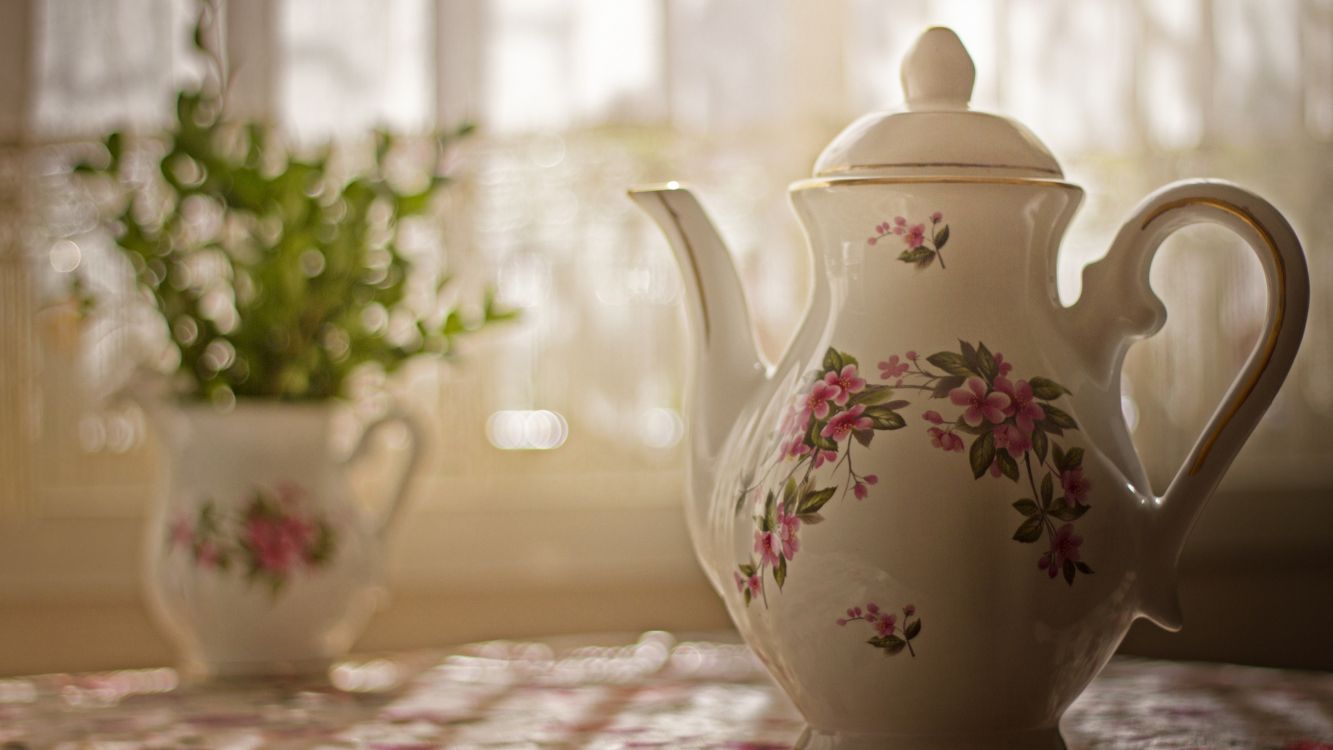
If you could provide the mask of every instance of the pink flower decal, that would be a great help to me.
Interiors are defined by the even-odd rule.
[[[260,488],[236,511],[227,511],[211,498],[200,504],[195,520],[177,519],[170,528],[168,547],[188,550],[198,568],[223,572],[239,567],[249,580],[266,583],[275,597],[298,572],[315,570],[324,567],[336,552],[336,534],[331,524],[309,511],[312,501],[302,487],[287,482],[274,489]]]
[[[778,564],[782,552],[780,539],[771,531],[756,530],[754,536],[754,550],[760,557],[760,567],[765,567]]]
[[[987,383],[979,377],[971,377],[965,382],[965,386],[956,388],[950,391],[949,398],[953,404],[967,407],[962,417],[969,426],[978,427],[984,422],[997,424],[1005,420],[1005,410],[1010,406],[1010,397],[1002,393],[989,390]]]
[[[889,380],[899,378],[908,372],[910,366],[906,361],[901,361],[898,355],[891,355],[888,360],[879,362],[880,375],[882,379]]]
[[[841,389],[836,385],[829,384],[825,382],[817,382],[811,388],[804,407],[818,419],[827,419],[830,409],[830,401],[836,402],[843,395]],[[844,397],[841,403],[847,403]]]
[[[792,560],[799,549],[799,542],[798,533],[802,522],[797,516],[787,514],[785,508],[778,508],[777,539],[780,544],[781,555],[788,560]]]
[[[867,240],[867,245],[873,247],[883,238],[892,235],[901,237],[906,249],[901,252],[897,259],[902,262],[914,265],[920,269],[927,268],[938,259],[941,269],[946,268],[942,252],[949,239],[949,226],[941,223],[944,215],[939,211],[934,211],[929,215],[930,225],[928,230],[925,223],[909,224],[905,216],[896,216],[891,222],[885,221],[875,225],[873,233]]]
[[[900,625],[897,614],[883,611],[872,601],[863,607],[848,608],[844,616],[836,618],[835,623],[840,626],[845,626],[852,622],[863,621],[870,625],[875,635],[865,643],[885,652],[886,656],[893,656],[905,650],[913,657],[917,656],[912,642],[921,634],[921,619],[917,618],[915,605],[908,605],[902,609],[903,619]]]
[[[821,436],[837,442],[843,442],[852,432],[870,430],[873,424],[870,418],[863,416],[866,409],[864,405],[858,404],[845,411],[841,412],[833,417],[820,433]]]
[[[1045,538],[1054,552],[1042,556],[1042,568],[1053,578],[1060,573],[1071,586],[1078,574],[1092,574],[1094,570],[1076,554],[1082,539],[1073,534],[1073,524],[1089,510],[1090,484],[1083,471],[1084,449],[1063,444],[1079,429],[1078,423],[1054,402],[1070,393],[1064,386],[1044,377],[1011,380],[1007,374],[1015,368],[1000,353],[991,353],[985,345],[960,341],[960,350],[936,352],[917,364],[901,388],[920,390],[933,399],[944,397],[961,411],[951,416],[931,409],[922,413],[923,420],[932,425],[926,432],[932,446],[945,452],[966,454],[974,479],[989,476],[1013,481],[1023,487],[1023,496],[1011,505],[1024,518],[1012,535],[1014,541],[1030,545]]]
[[[823,382],[827,386],[838,389],[837,395],[833,399],[837,405],[842,406],[846,404],[851,396],[863,390],[866,385],[866,380],[857,376],[857,365],[848,363],[839,373],[829,372],[825,375]]]

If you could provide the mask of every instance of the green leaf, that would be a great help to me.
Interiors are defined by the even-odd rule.
[[[1082,517],[1088,510],[1088,506],[1068,504],[1065,498],[1059,498],[1049,511],[1050,515],[1064,521],[1075,521]]]
[[[864,412],[864,416],[869,417],[875,430],[893,430],[900,429],[906,425],[905,417],[884,405],[878,405],[867,408]]]
[[[867,641],[867,643],[877,648],[884,650],[888,656],[895,655],[905,649],[907,644],[905,640],[895,635],[888,635],[884,636],[878,636]]]
[[[815,525],[824,521],[824,517],[818,513],[807,513],[803,514],[798,514],[796,517],[800,520],[802,524],[809,525]]]
[[[1059,471],[1064,471],[1065,461],[1065,453],[1059,444],[1052,441],[1053,462]]]
[[[939,352],[926,358],[929,363],[952,375],[965,377],[977,374],[965,361],[963,356],[954,352]]]
[[[1069,585],[1072,585],[1076,572],[1076,567],[1074,561],[1066,559],[1062,566],[1063,577]]]
[[[1042,518],[1038,515],[1026,519],[1016,530],[1012,538],[1017,541],[1024,543],[1033,543],[1037,541],[1041,538],[1043,530]]]
[[[1036,503],[1030,499],[1024,498],[1013,503],[1012,506],[1021,514],[1026,517],[1036,516],[1040,511]]]
[[[869,430],[858,430],[853,432],[854,439],[860,444],[865,447],[869,447],[874,437],[874,429]]]
[[[1007,450],[997,450],[996,457],[1000,467],[1002,475],[1009,478],[1014,482],[1018,482],[1020,477],[1019,469],[1015,459],[1009,454]]]
[[[1051,474],[1048,471],[1044,476],[1041,485],[1041,506],[1046,509],[1050,506],[1053,496],[1053,483]]]
[[[752,563],[743,563],[738,566],[741,573],[747,578],[752,576],[755,574],[757,567]]]
[[[797,496],[796,492],[797,488],[795,477],[789,477],[783,488],[782,501],[783,508],[790,510],[792,508]]]
[[[1081,561],[1079,561],[1074,564],[1079,572],[1090,575],[1094,573],[1093,569],[1087,564]]]
[[[802,496],[797,506],[797,514],[801,515],[809,513],[816,513],[833,497],[836,492],[836,487],[827,487],[816,491],[809,492]]]
[[[969,452],[969,458],[974,478],[979,478],[988,471],[995,458],[995,447],[993,433],[987,432],[973,442]]]
[[[979,362],[977,349],[970,343],[960,339],[959,342],[960,350],[964,363],[972,371],[981,374],[978,365]]]
[[[1082,466],[1085,453],[1083,448],[1079,447],[1072,447],[1066,453],[1064,467],[1067,470],[1078,468]]]
[[[931,395],[932,398],[944,398],[948,396],[951,391],[962,386],[966,378],[960,375],[951,375],[939,379],[934,386]]]
[[[915,639],[921,632],[921,619],[917,619],[906,623],[904,630],[905,639],[909,641]]]
[[[977,369],[988,383],[992,383],[998,374],[998,368],[992,354],[984,343],[979,343],[977,354]]]
[[[824,422],[812,419],[806,435],[806,442],[818,449],[827,450],[837,450],[837,444],[831,439],[824,437],[820,434]]]
[[[936,249],[941,249],[946,245],[949,238],[949,226],[946,224],[934,233],[933,241]]]
[[[771,490],[766,494],[764,515],[761,524],[761,530],[766,532],[775,530],[777,527],[777,509],[776,496]]]
[[[748,586],[743,590],[744,603],[748,606],[751,602],[752,595],[750,590]]]
[[[1037,429],[1032,433],[1032,442],[1033,450],[1037,457],[1040,465],[1045,463],[1048,451],[1048,440],[1044,431]]]
[[[830,346],[826,352],[822,362],[822,367],[825,372],[840,372],[845,363],[842,354]]]
[[[849,400],[849,405],[861,404],[869,406],[886,402],[893,396],[894,391],[890,386],[882,385],[868,385],[861,391],[852,395]]]
[[[774,567],[773,573],[774,579],[780,590],[783,586],[787,576],[787,561],[785,557],[780,555],[778,565]]]
[[[1045,421],[1052,423],[1062,428],[1069,429],[1078,429],[1078,425],[1072,417],[1063,411],[1055,407],[1045,403],[1042,407],[1046,415]]]
[[[1034,377],[1027,380],[1032,389],[1035,397],[1042,400],[1053,400],[1063,395],[1071,393],[1070,391],[1061,385],[1052,380],[1042,377]]]

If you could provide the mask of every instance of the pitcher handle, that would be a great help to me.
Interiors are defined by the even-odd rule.
[[[1125,351],[1133,340],[1155,333],[1165,323],[1165,307],[1150,287],[1149,271],[1157,250],[1168,235],[1188,225],[1203,222],[1219,223],[1240,235],[1257,255],[1267,281],[1266,331],[1158,503],[1147,551],[1143,614],[1168,629],[1179,629],[1181,617],[1174,584],[1175,569],[1184,541],[1202,507],[1273,400],[1290,369],[1304,331],[1309,303],[1309,281],[1306,261],[1300,243],[1290,225],[1269,202],[1231,183],[1208,180],[1190,180],[1170,184],[1147,197],[1120,231],[1106,258],[1085,269],[1085,296],[1093,297],[1085,307],[1085,325],[1097,317],[1104,331],[1109,317],[1113,350],[1103,351],[1105,369],[1118,375]]]
[[[382,540],[394,525],[402,511],[410,484],[420,460],[423,442],[423,431],[417,420],[394,406],[385,414],[375,419],[365,426],[353,450],[343,461],[343,465],[349,465],[361,459],[368,450],[371,436],[389,425],[394,424],[402,425],[407,430],[409,441],[409,451],[407,459],[400,471],[391,496],[381,512],[376,523],[375,533]]]

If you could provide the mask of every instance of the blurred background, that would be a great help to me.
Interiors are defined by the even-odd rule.
[[[375,650],[582,631],[727,628],[727,617],[693,560],[681,513],[683,337],[680,280],[664,243],[624,197],[626,185],[679,178],[700,190],[736,256],[766,352],[776,357],[793,331],[808,284],[805,250],[786,202],[786,184],[808,175],[820,148],[857,115],[902,101],[896,63],[925,25],[952,25],[968,46],[979,70],[973,106],[1019,118],[1048,144],[1088,197],[1063,246],[1059,284],[1065,302],[1078,298],[1081,267],[1104,254],[1118,225],[1145,193],[1178,177],[1224,177],[1265,195],[1287,214],[1307,247],[1313,287],[1309,331],[1289,380],[1190,538],[1181,566],[1186,631],[1170,636],[1138,624],[1124,647],[1136,653],[1333,669],[1333,310],[1333,0],[1066,0],[382,0],[224,0],[214,31],[230,68],[229,115],[275,124],[299,149],[369,142],[375,128],[410,136],[474,122],[478,129],[449,151],[450,183],[414,249],[420,268],[444,268],[475,290],[489,283],[520,320],[469,336],[453,363],[427,360],[364,384],[337,438],[345,443],[388,397],[407,402],[430,427],[431,450],[389,554],[390,607],[379,614],[357,648]],[[207,74],[189,37],[198,9],[190,0],[8,0],[0,5],[0,674],[167,664],[172,652],[148,619],[138,584],[143,527],[162,454],[140,409],[106,398],[163,345],[132,291],[134,279],[71,167],[110,129],[147,141],[174,116],[176,94]],[[1264,301],[1261,269],[1244,244],[1221,230],[1198,227],[1172,237],[1151,275],[1171,314],[1165,331],[1130,352],[1123,406],[1157,489],[1162,491],[1262,331]],[[355,484],[371,505],[403,455],[402,437],[389,434]]]

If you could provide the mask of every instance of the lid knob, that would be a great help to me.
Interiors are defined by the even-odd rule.
[[[973,61],[955,32],[946,27],[931,27],[921,34],[905,57],[901,69],[901,78],[908,107],[912,111],[933,110],[967,110],[975,79],[975,69]]]

